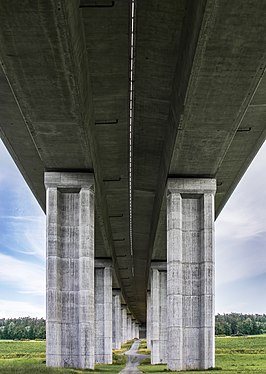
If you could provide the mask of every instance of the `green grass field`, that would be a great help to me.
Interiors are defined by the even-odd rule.
[[[115,365],[97,365],[94,371],[84,370],[86,371],[71,369],[54,369],[46,368],[45,363],[45,341],[0,341],[0,374],[36,374],[40,373],[63,374],[80,374],[85,372],[94,373],[107,373],[116,374],[120,372],[124,366],[126,357],[115,354],[114,356],[116,363]],[[258,335],[260,336],[236,337],[220,337],[216,338],[216,364],[217,370],[210,371],[225,374],[243,374],[266,373],[266,335]],[[140,370],[145,373],[159,373],[166,372],[166,365],[141,365]],[[207,373],[203,371],[196,371],[197,374]],[[128,348],[131,344],[127,344],[124,348]]]
[[[117,374],[125,367],[126,357],[114,353],[113,357],[114,365],[96,365],[94,370],[60,369],[46,368],[45,361],[45,341],[12,341],[0,340],[0,374],[36,374],[40,373],[63,374],[78,374],[86,372],[93,373],[104,373]],[[132,344],[128,344],[123,347],[126,351]]]
[[[215,372],[223,374],[245,374],[266,373],[266,335],[257,335],[259,336],[236,337],[216,337],[216,369],[209,371],[211,372]],[[166,371],[166,365],[142,365],[138,368],[144,373],[152,373],[154,374],[161,373]],[[200,374],[206,373],[206,371],[194,371],[195,373]]]

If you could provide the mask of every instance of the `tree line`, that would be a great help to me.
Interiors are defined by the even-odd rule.
[[[232,313],[226,314],[221,315],[221,314],[216,315],[215,320],[215,335],[227,335],[229,336],[234,335],[253,335],[262,334],[266,333],[266,314],[261,315],[257,314],[249,314]]]
[[[261,315],[257,314],[251,314],[229,313],[231,314],[216,315],[215,320],[215,335],[249,335],[266,334],[266,314]],[[46,333],[45,319],[41,318],[42,319],[27,317],[20,318],[0,319],[0,339],[8,339],[12,340],[17,339],[28,339],[32,340],[37,339],[45,339]]]
[[[28,339],[32,340],[39,339],[45,339],[46,335],[45,321],[42,317],[41,319],[36,318],[24,317],[22,318],[0,319],[0,339],[6,339],[15,340]]]

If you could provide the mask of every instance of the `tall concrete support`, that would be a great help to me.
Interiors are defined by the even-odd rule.
[[[139,323],[136,323],[136,338],[139,339]]]
[[[111,260],[96,259],[95,262],[95,363],[112,364],[112,268],[112,264]]]
[[[216,181],[212,179],[169,179],[167,189],[167,292],[168,314],[168,368],[172,370],[207,369],[214,366],[214,196],[216,189]]]
[[[167,334],[167,285],[166,266],[166,262],[158,264],[159,263],[153,264],[152,262],[151,269],[151,364],[166,363],[167,361],[167,343],[168,339]]]
[[[121,290],[115,289],[113,289],[113,293],[112,314],[112,333],[113,331],[112,338],[112,345],[113,349],[120,349],[121,347],[121,321],[122,317],[121,310]]]
[[[94,179],[92,174],[82,173],[46,172],[44,178],[47,194],[47,208],[46,212],[47,220],[47,314],[46,321],[47,325],[46,340],[46,366],[58,367],[93,368],[94,364],[94,241]]]
[[[151,349],[151,293],[149,289],[147,292],[147,307],[146,316],[147,314],[146,321],[146,332],[147,348],[150,349]]]
[[[125,304],[123,304],[122,307],[121,311],[122,315],[122,321],[121,319],[122,329],[121,327],[122,333],[122,343],[124,343],[126,342],[128,338],[128,333],[127,335],[128,330],[127,317],[127,308]]]
[[[131,340],[132,338],[132,322],[131,313],[128,313],[127,316],[127,340]]]
[[[132,338],[135,339],[136,337],[136,321],[134,318],[132,321]]]
[[[134,340],[136,337],[136,320],[133,320],[132,323],[133,334],[132,335]]]

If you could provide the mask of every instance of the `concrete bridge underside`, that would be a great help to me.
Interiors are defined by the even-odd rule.
[[[183,213],[182,224],[196,215],[201,226],[198,232],[212,231],[214,221],[201,218],[219,213],[265,139],[266,99],[265,53],[266,37],[266,1],[210,0],[144,0],[138,1],[110,0],[29,0],[25,2],[0,0],[0,125],[1,137],[44,211],[50,205],[45,195],[44,174],[51,210],[56,199],[59,210],[61,232],[67,223],[66,211],[78,213],[80,222],[85,222],[83,234],[91,237],[86,227],[92,225],[94,234],[94,253],[85,252],[86,261],[95,257],[102,265],[95,268],[110,268],[105,264],[112,259],[112,287],[122,292],[122,303],[127,304],[127,311],[140,323],[146,323],[147,289],[163,281],[162,263],[169,263],[170,211]],[[133,56],[133,130],[130,144],[130,60]],[[88,202],[95,199],[95,227],[82,216],[91,216]],[[88,279],[80,269],[78,293],[83,290],[81,286],[86,281],[93,288],[94,278]],[[136,6],[134,20],[134,47],[131,51],[132,3]],[[92,367],[94,360],[92,350],[84,360],[80,366]],[[185,253],[192,246],[186,239],[181,246],[174,240],[175,246]],[[125,333],[126,315],[120,326],[124,339],[133,335]],[[104,294],[97,307],[105,302],[110,303],[110,294]],[[95,283],[100,284],[100,271],[95,270]],[[212,256],[213,246],[210,242],[206,254]],[[78,239],[77,250],[81,254],[83,244]],[[129,181],[131,156],[132,160],[132,182]],[[170,368],[187,367],[175,362]],[[216,186],[215,202],[208,200],[210,195],[214,196]],[[92,298],[89,292],[83,295],[85,300]],[[196,312],[203,315],[205,310],[204,306]],[[86,342],[86,337],[78,335],[77,339]],[[78,182],[73,182],[73,175],[79,175]],[[213,263],[213,258],[198,260]],[[70,195],[79,192],[79,199]],[[91,328],[85,320],[85,330]],[[71,360],[66,365],[75,366]],[[51,299],[58,297],[51,292]],[[202,244],[197,243],[199,253]],[[86,266],[80,261],[78,267]],[[213,311],[210,305],[207,313]]]

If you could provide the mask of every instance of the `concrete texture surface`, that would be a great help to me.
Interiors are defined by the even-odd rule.
[[[167,189],[167,302],[168,324],[168,369],[173,370],[179,370],[206,369],[214,367],[214,197],[216,189],[216,181],[212,179],[191,179],[174,179],[168,180]]]
[[[168,319],[167,310],[167,282],[166,263],[163,263],[163,270],[156,264],[152,264],[151,275],[151,342],[151,364],[167,363],[168,334],[167,329],[167,317]]]
[[[151,293],[149,289],[147,292],[147,303],[146,320],[146,332],[147,348],[150,349],[151,349]]]
[[[106,260],[104,262],[95,260],[95,293],[94,297],[95,303],[95,363],[112,364],[112,269],[111,262]]]
[[[126,305],[122,305],[122,311],[121,309],[122,317],[121,323],[122,337],[122,343],[125,343],[127,341],[128,333],[127,316],[127,309]]]
[[[93,275],[94,269],[94,179],[92,174],[62,173],[46,172],[45,177],[45,184],[47,191],[47,311],[46,319],[47,329],[46,361],[48,366],[55,367],[59,366],[66,367],[94,368],[94,279]]]
[[[151,272],[151,364],[156,364],[160,363],[160,290],[160,272],[156,269],[152,269]]]
[[[122,328],[121,324],[122,320],[121,299],[121,290],[113,290],[112,293],[113,293],[112,308],[112,348],[115,349],[119,349],[121,348],[122,334]]]
[[[132,317],[130,313],[127,313],[127,340],[129,340],[133,339],[132,328]]]

